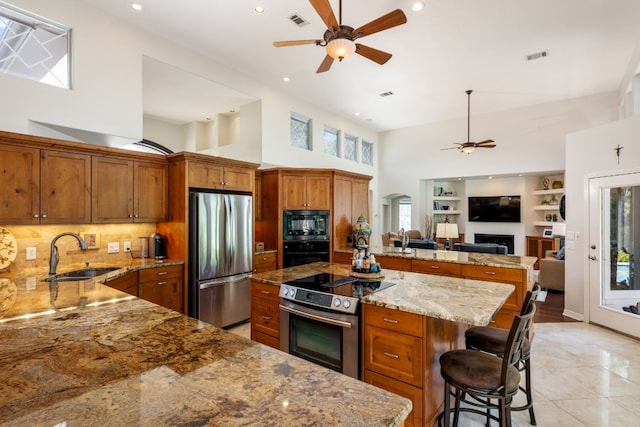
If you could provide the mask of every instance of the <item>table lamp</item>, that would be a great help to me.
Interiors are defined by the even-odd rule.
[[[438,223],[436,230],[436,238],[445,238],[445,251],[450,249],[450,239],[459,237],[457,224],[445,222],[446,223]]]

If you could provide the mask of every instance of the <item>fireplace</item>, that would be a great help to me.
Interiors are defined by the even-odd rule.
[[[488,234],[474,233],[474,243],[493,243],[501,245],[507,246],[509,254],[514,254],[514,235]]]

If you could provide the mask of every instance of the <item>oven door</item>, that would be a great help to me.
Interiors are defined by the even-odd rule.
[[[359,323],[357,315],[328,312],[315,309],[282,299],[280,305],[280,350],[352,377],[359,378]]]

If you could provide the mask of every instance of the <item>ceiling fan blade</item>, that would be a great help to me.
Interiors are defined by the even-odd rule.
[[[496,144],[491,144],[487,145],[477,145],[476,148],[492,148],[496,147]]]
[[[353,31],[354,38],[363,37],[406,23],[407,21],[406,15],[399,8],[366,24],[358,28]]]
[[[294,40],[290,41],[276,41],[272,43],[276,47],[296,46],[296,45],[317,44],[321,43],[321,40]]]
[[[392,54],[379,50],[357,43],[356,44],[356,52],[362,56],[381,65],[386,63],[392,56]]]
[[[330,5],[329,0],[309,0],[312,5],[327,27],[329,29],[340,29],[340,26]]]
[[[328,55],[327,54],[317,70],[316,73],[320,73],[328,71],[332,65],[334,60],[335,59]]]
[[[441,151],[446,150],[456,149],[460,150],[462,148],[460,147],[450,147],[448,148],[444,148],[440,149]]]
[[[496,142],[490,139],[487,139],[489,140],[485,140],[480,142],[475,143],[477,147],[478,146],[486,144]]]

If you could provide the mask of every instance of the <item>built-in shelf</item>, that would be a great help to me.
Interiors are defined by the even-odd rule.
[[[546,211],[559,210],[559,205],[552,205],[548,204],[550,205],[536,205],[534,208],[534,210],[541,210]]]
[[[551,221],[535,221],[533,224],[534,226],[539,227],[546,227],[551,228],[554,223],[558,223],[562,221],[555,221],[557,222]]]
[[[460,201],[461,199],[460,197],[450,196],[434,196],[433,200],[436,201]]]
[[[457,215],[461,214],[461,211],[457,210],[433,210],[433,214],[436,215]]]
[[[532,193],[535,195],[547,195],[560,194],[564,194],[565,189],[564,188],[560,188],[560,189],[537,190],[536,190]]]

